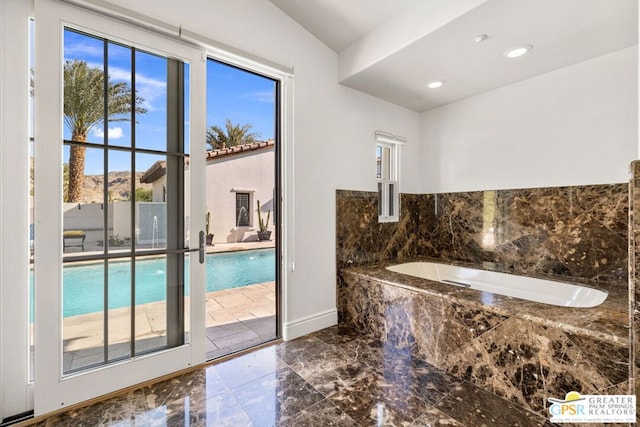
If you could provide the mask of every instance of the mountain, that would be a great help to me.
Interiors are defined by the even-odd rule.
[[[131,192],[131,173],[128,171],[115,171],[109,173],[107,179],[108,191],[110,195],[110,201],[129,200]],[[86,175],[84,181],[82,203],[103,203],[103,175]],[[140,184],[140,178],[145,172],[135,172],[136,188],[142,188],[148,190],[152,190],[152,184]]]

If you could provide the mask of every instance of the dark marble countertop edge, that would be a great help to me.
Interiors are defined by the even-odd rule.
[[[340,271],[345,274],[351,274],[362,279],[373,279],[384,284],[445,299],[455,303],[471,306],[505,316],[513,316],[547,326],[557,328],[570,333],[589,336],[618,344],[628,345],[628,304],[625,305],[621,295],[611,294],[603,304],[592,308],[578,308],[554,306],[491,293],[491,303],[481,299],[485,292],[470,290],[386,270],[386,266],[415,261],[404,260],[394,262],[345,268]],[[421,259],[417,261],[436,261],[443,264],[442,260]],[[595,287],[590,282],[587,286]],[[450,263],[454,265],[461,265],[458,263]],[[616,322],[612,317],[618,318]]]

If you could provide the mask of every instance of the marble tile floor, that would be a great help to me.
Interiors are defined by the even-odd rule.
[[[259,426],[315,427],[336,426],[551,426],[545,418],[480,389],[467,382],[459,380],[425,362],[346,327],[335,326],[298,339],[269,346],[91,405],[36,422],[35,426]]]

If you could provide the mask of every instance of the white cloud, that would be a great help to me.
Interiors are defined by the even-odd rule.
[[[141,106],[149,111],[165,110],[166,108],[163,101],[162,105],[157,105],[159,100],[166,96],[166,81],[148,76],[138,72],[136,75],[136,89],[137,95],[145,99]],[[119,67],[109,66],[108,71],[110,80],[116,82],[123,81],[131,85],[131,70]],[[102,63],[93,62],[87,62],[88,67],[103,69]]]
[[[123,137],[123,131],[121,127],[115,127],[111,128],[108,128],[108,132],[109,138],[110,140],[115,139],[119,139]],[[104,132],[102,128],[100,127],[101,128],[97,128],[93,131],[93,135],[98,138],[104,138]]]
[[[163,101],[162,105],[157,105],[158,101],[164,99],[166,95],[166,88],[167,84],[166,81],[153,78],[140,73],[136,73],[136,88],[137,94],[144,99],[142,106],[150,111],[161,110],[165,110],[166,106]]]
[[[65,59],[72,60],[81,58],[86,61],[86,57],[92,57],[103,58],[104,52],[102,46],[94,42],[92,43],[87,43],[78,42],[74,43],[66,43],[64,47],[64,53]]]
[[[104,56],[104,48],[102,40],[84,36],[72,41],[65,40],[64,49],[64,58],[70,60],[83,60],[89,62],[89,58],[95,58],[102,64]],[[110,43],[109,50],[109,58],[126,59],[130,58],[130,50],[125,48],[114,45]]]
[[[117,67],[109,67],[109,75],[112,80],[121,81],[125,81],[130,84],[131,78],[131,74],[130,70],[125,69]]]
[[[151,77],[139,72],[135,74],[136,80],[136,94],[144,99],[142,107],[150,111],[163,110],[167,107],[163,105],[159,106],[156,105],[159,98],[166,93],[166,81]],[[110,79],[117,81],[124,81],[131,85],[131,71],[126,69],[115,67],[109,67],[109,73]]]
[[[275,99],[275,91],[259,91],[257,92],[253,92],[243,95],[241,98],[249,99],[260,102],[269,103],[274,103]]]

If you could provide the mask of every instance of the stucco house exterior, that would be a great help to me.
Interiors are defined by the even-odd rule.
[[[208,151],[206,155],[207,209],[210,214],[210,233],[214,234],[213,243],[228,243],[252,241],[258,240],[257,232],[259,228],[257,206],[259,200],[264,221],[266,221],[268,212],[271,211],[268,224],[269,230],[274,230],[273,202],[275,187],[275,141],[269,140]],[[152,202],[166,202],[166,162],[158,161],[147,170],[140,179],[142,183],[152,184]],[[184,179],[189,180],[188,170]]]

